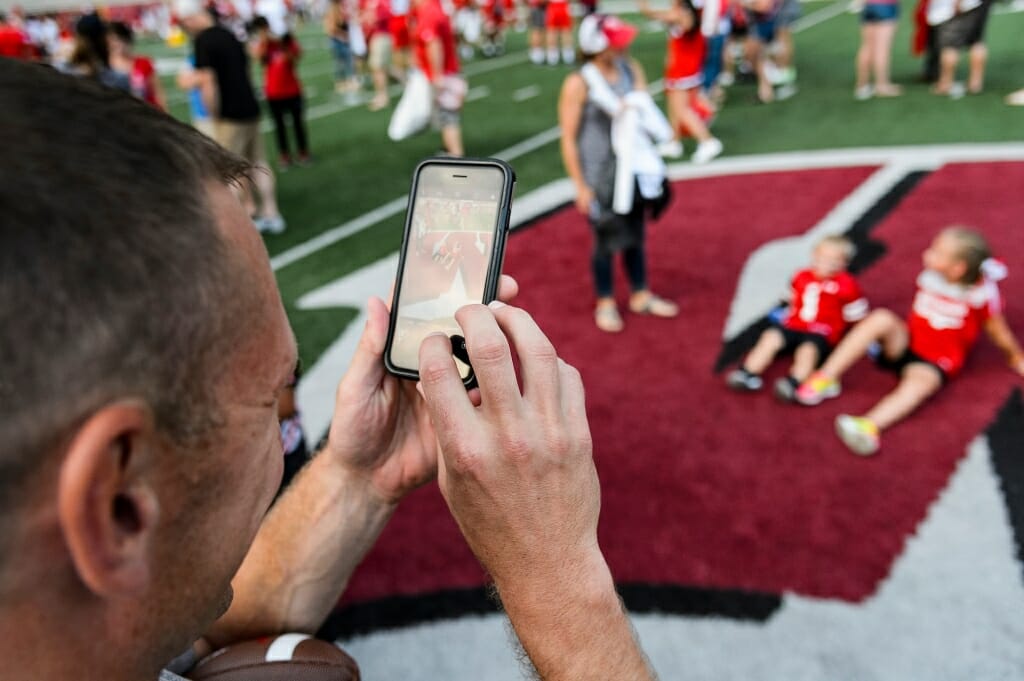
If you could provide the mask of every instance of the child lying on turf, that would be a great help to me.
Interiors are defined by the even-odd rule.
[[[855,250],[853,244],[843,236],[828,236],[818,242],[812,254],[811,267],[797,272],[792,279],[790,305],[784,317],[762,333],[758,341],[737,370],[728,375],[726,384],[739,391],[757,391],[763,386],[761,374],[781,352],[793,353],[794,359],[788,375],[775,383],[775,395],[784,401],[792,401],[796,389],[822,361],[843,335],[850,324],[864,318],[869,307],[854,278],[846,270]]]
[[[820,369],[798,388],[795,400],[806,405],[815,405],[840,393],[839,379],[852,365],[876,347],[878,364],[900,373],[899,385],[863,416],[839,415],[835,423],[837,435],[854,452],[861,455],[871,455],[879,449],[879,433],[908,415],[959,372],[982,327],[1005,354],[1013,370],[1024,376],[1024,353],[1002,315],[1002,303],[996,281],[1005,276],[1005,267],[991,259],[988,244],[980,234],[964,228],[951,227],[942,231],[923,254],[924,271],[917,278],[918,289],[908,320],[904,322],[888,309],[877,309],[851,330]]]

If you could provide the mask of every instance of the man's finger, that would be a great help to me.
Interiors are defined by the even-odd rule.
[[[377,297],[371,297],[367,303],[367,319],[364,330],[343,381],[346,386],[354,384],[366,390],[377,388],[384,376],[383,354],[386,342],[389,320],[389,315],[385,303]]]
[[[466,429],[472,429],[476,417],[473,406],[468,397],[451,352],[451,343],[448,337],[442,334],[431,334],[421,344],[419,355],[419,363],[420,387],[436,433],[443,449],[447,449],[449,444],[457,442],[466,434]]]
[[[512,277],[508,275],[502,274],[499,280],[498,292],[497,299],[503,302],[508,303],[512,301],[519,293],[519,286],[517,281]]]
[[[591,436],[586,411],[584,385],[579,371],[559,358],[558,362],[559,366],[562,410],[570,431],[575,437],[589,440]]]
[[[527,401],[534,403],[545,412],[554,413],[560,409],[560,378],[559,359],[554,347],[529,314],[524,310],[497,302],[489,305],[496,320],[502,330],[513,344],[520,363],[523,382],[523,395]]]
[[[490,309],[482,305],[471,305],[458,309],[456,319],[463,331],[471,364],[476,375],[484,408],[494,407],[500,411],[508,409],[518,414],[522,398],[518,385],[509,344]]]

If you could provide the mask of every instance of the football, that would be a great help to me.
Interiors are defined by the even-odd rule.
[[[193,681],[360,681],[359,668],[353,659],[337,646],[305,634],[294,633],[242,642],[217,651],[200,661],[187,677]]]

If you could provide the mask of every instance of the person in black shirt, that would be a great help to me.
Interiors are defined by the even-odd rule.
[[[252,85],[249,72],[249,61],[244,47],[231,32],[218,24],[199,0],[176,0],[175,11],[183,28],[192,36],[196,67],[190,74],[191,86],[200,88],[204,102],[214,121],[214,139],[225,148],[249,161],[256,171],[252,175],[260,200],[259,211],[251,196],[243,196],[243,201],[253,214],[256,227],[261,231],[278,233],[284,230],[285,224],[276,204],[274,175],[267,162],[260,126],[260,110]]]

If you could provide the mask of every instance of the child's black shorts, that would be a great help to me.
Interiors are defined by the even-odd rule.
[[[908,348],[897,359],[891,359],[886,357],[884,353],[880,351],[872,354],[873,359],[880,368],[890,371],[898,375],[902,375],[904,369],[909,365],[915,363],[923,364],[933,368],[940,374],[943,385],[947,382],[949,377],[945,371],[936,364],[921,357]]]
[[[780,324],[774,324],[772,326],[782,333],[785,341],[785,345],[781,352],[786,353],[791,353],[795,351],[797,347],[806,342],[813,344],[816,348],[818,352],[818,358],[819,364],[830,353],[832,348],[825,336],[816,333],[806,332],[790,329]]]

